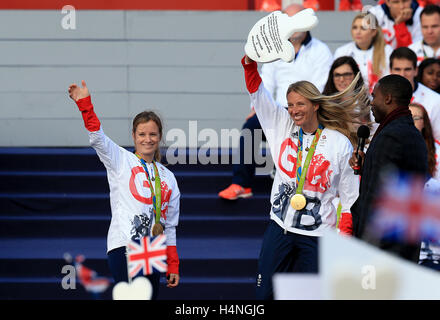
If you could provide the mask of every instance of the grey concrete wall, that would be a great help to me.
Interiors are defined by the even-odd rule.
[[[0,11],[0,146],[88,146],[88,138],[79,113],[74,103],[68,98],[67,87],[74,82],[79,84],[82,79],[86,80],[98,115],[107,134],[120,145],[128,146],[132,144],[130,132],[131,120],[139,111],[152,108],[163,117],[166,133],[173,129],[181,129],[189,135],[189,121],[197,119],[197,131],[210,127],[220,134],[221,129],[241,128],[244,118],[249,112],[249,99],[246,92],[240,63],[247,34],[255,22],[266,14],[259,12],[144,11],[76,11],[76,30],[64,30],[60,24],[64,15],[59,11]],[[311,34],[327,43],[332,51],[338,46],[350,40],[350,27],[354,12],[318,12],[320,23]],[[203,141],[195,142],[188,146],[202,145]],[[164,142],[169,146],[173,141]]]

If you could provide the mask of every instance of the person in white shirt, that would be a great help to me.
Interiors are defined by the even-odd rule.
[[[417,56],[412,50],[406,47],[401,47],[394,50],[390,57],[390,70],[392,74],[397,74],[406,78],[411,83],[413,90],[413,96],[411,102],[415,102],[421,104],[426,110],[430,118],[434,137],[436,140],[440,140],[440,95],[422,84],[416,81],[417,69]]]
[[[342,56],[352,56],[357,63],[362,74],[364,81],[371,92],[379,79],[389,73],[389,56],[393,50],[391,46],[387,45],[384,40],[381,28],[378,24],[375,16],[371,13],[359,13],[353,20],[351,28],[351,33],[353,41],[336,49],[334,57],[336,59]]]
[[[429,117],[425,109],[420,104],[412,103],[409,106],[414,122],[416,128],[421,132],[426,144],[428,152],[428,169],[430,177],[429,178],[425,185],[425,190],[432,192],[440,196],[440,181],[439,162],[437,157],[440,147],[439,142],[434,140],[430,123]],[[440,245],[439,241],[436,243],[431,243],[427,241],[422,241],[419,259],[419,264],[431,268],[440,272]]]
[[[382,30],[384,35],[385,42],[395,48],[409,45],[422,40],[422,36],[420,22],[420,14],[422,10],[416,0],[385,0],[384,3],[373,7],[368,11],[375,15]]]
[[[355,90],[360,73],[348,88],[339,94],[331,96],[323,96],[318,88],[309,81],[299,81],[292,84],[286,89],[287,110],[275,101],[258,72],[257,63],[245,56],[242,60],[247,88],[253,105],[268,142],[276,169],[271,195],[270,221],[264,236],[258,264],[257,287],[257,299],[273,299],[272,279],[273,273],[282,272],[316,273],[318,269],[318,238],[327,230],[335,229],[337,218],[336,210],[332,202],[338,194],[341,200],[342,211],[339,227],[341,233],[350,235],[352,231],[351,213],[349,209],[358,197],[359,179],[350,167],[348,162],[357,139],[352,124],[353,120],[361,117],[369,112],[367,88],[361,86]]]
[[[436,141],[434,137],[432,132],[432,128],[428,113],[422,105],[418,103],[411,103],[409,106],[410,111],[411,111],[415,126],[422,134],[427,146],[428,154],[428,170],[431,178],[437,179],[440,183],[440,177],[439,158],[438,158],[440,146],[439,141]]]
[[[109,267],[116,283],[122,281],[128,282],[126,247],[132,240],[137,240],[147,236],[156,236],[164,232],[166,236],[168,272],[167,270],[168,287],[176,287],[179,282],[179,260],[176,247],[176,227],[179,219],[180,193],[175,177],[172,172],[160,163],[160,151],[159,147],[162,136],[162,123],[159,117],[153,112],[146,111],[138,114],[133,120],[133,129],[132,133],[135,149],[135,154],[119,146],[105,135],[100,122],[94,111],[89,91],[84,80],[81,88],[73,83],[68,90],[70,98],[74,100],[82,114],[85,126],[89,133],[90,142],[106,169],[110,189],[111,221],[107,238],[107,250]],[[160,276],[159,272],[148,276],[153,286],[153,299],[157,298]]]
[[[418,72],[416,80],[435,92],[440,93],[440,59],[434,58],[427,58],[421,62],[418,68]]]
[[[423,38],[422,40],[414,42],[408,47],[415,52],[419,63],[427,58],[436,58],[440,57],[440,7],[436,5],[428,5],[422,10],[420,15],[421,27]]]
[[[336,93],[341,92],[347,88],[352,82],[357,74],[361,72],[356,61],[350,56],[342,56],[335,59],[329,71],[328,77],[323,92],[324,95],[331,95]],[[358,80],[358,86],[364,86],[365,84],[362,77]]]
[[[293,45],[295,52],[295,57],[293,61],[289,63],[280,60],[262,65],[261,76],[265,82],[267,89],[274,98],[278,105],[283,107],[287,107],[287,102],[285,93],[291,83],[301,80],[307,80],[313,83],[319,90],[323,89],[327,79],[327,75],[333,60],[332,54],[328,46],[321,41],[311,36],[310,32],[297,32],[292,35],[289,40]],[[240,163],[233,165],[233,173],[232,184],[225,189],[219,192],[218,196],[227,200],[235,200],[239,198],[248,198],[252,196],[252,189],[256,166],[254,159],[255,150],[253,146],[258,145],[254,140],[256,130],[261,130],[261,126],[253,109],[247,117],[242,129],[251,134],[251,141],[246,142],[242,133],[239,145]],[[283,11],[291,17],[295,14],[304,9],[301,5],[292,4]],[[245,156],[245,152],[251,152],[252,163],[245,163],[245,159],[249,159],[249,156]],[[247,150],[246,145],[251,147]]]

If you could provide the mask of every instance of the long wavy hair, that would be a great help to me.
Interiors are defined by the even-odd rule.
[[[372,40],[372,44],[374,48],[373,51],[373,58],[372,65],[373,73],[379,77],[382,77],[382,74],[386,67],[385,45],[386,45],[383,35],[382,29],[381,28],[377,21],[377,18],[373,14],[368,12],[363,12],[365,13],[360,13],[355,16],[352,22],[352,27],[356,20],[361,19],[366,19],[363,21],[368,21],[368,28],[376,29],[377,30],[376,34]]]
[[[349,139],[354,147],[357,142],[356,124],[359,125],[363,123],[358,119],[365,119],[368,115],[370,111],[369,104],[369,95],[366,87],[357,85],[361,78],[360,71],[353,81],[345,90],[332,95],[324,95],[311,83],[307,81],[301,81],[291,84],[287,91],[287,96],[291,92],[296,92],[313,103],[319,105],[317,112],[318,122],[327,128],[337,130]]]
[[[421,104],[417,103],[410,103],[408,107],[413,107],[417,108],[422,111],[424,128],[420,131],[425,141],[427,147],[428,153],[428,170],[431,176],[434,177],[436,172],[436,161],[435,154],[436,156],[435,141],[433,135],[431,123],[427,112],[425,108]]]
[[[160,118],[157,114],[152,111],[144,111],[138,114],[137,114],[133,120],[133,124],[132,129],[134,135],[139,124],[144,123],[151,121],[155,122],[158,127],[159,130],[160,140],[162,140],[163,134],[163,129],[162,122]],[[155,152],[154,156],[154,160],[158,162],[162,161],[161,160],[161,156],[160,147],[158,147]]]

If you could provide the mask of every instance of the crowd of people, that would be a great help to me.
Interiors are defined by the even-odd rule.
[[[312,36],[311,32],[296,32],[289,39],[295,52],[295,59],[289,63],[280,60],[262,65],[259,72],[257,63],[245,55],[242,61],[251,110],[243,127],[252,133],[259,129],[264,131],[264,136],[251,134],[253,140],[259,137],[267,142],[276,168],[270,198],[270,222],[264,235],[257,271],[257,299],[273,299],[272,276],[278,272],[318,272],[318,251],[319,239],[327,229],[337,228],[341,234],[357,237],[367,241],[365,230],[377,192],[382,168],[392,165],[405,171],[422,174],[432,190],[440,191],[440,59],[440,7],[431,4],[423,8],[414,0],[386,0],[366,13],[356,14],[351,25],[352,41],[338,48],[333,55],[326,44]],[[150,235],[166,234],[167,238],[168,287],[179,285],[179,260],[176,244],[176,227],[178,223],[180,193],[174,174],[160,163],[159,143],[163,135],[161,119],[152,112],[142,112],[133,119],[132,133],[135,152],[128,152],[106,136],[94,111],[89,92],[84,81],[81,88],[73,83],[69,88],[69,94],[81,111],[91,144],[106,168],[109,182],[112,218],[108,236],[108,264],[116,281],[128,281],[126,247],[129,242]],[[231,185],[218,193],[225,200],[251,197],[256,167],[255,160],[245,164],[245,144],[250,144],[253,160],[255,141],[247,141],[242,137],[240,141],[240,163],[234,165]],[[379,247],[403,258],[440,270],[440,248],[431,243],[413,244],[381,242]],[[356,152],[358,127],[365,125],[371,129],[367,151]],[[291,17],[304,8],[299,5],[290,5],[284,12]],[[159,285],[159,277],[151,275],[155,298]],[[360,167],[360,176],[353,174]]]

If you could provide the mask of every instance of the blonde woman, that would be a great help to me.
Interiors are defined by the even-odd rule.
[[[309,81],[301,81],[291,84],[286,92],[288,109],[278,106],[264,86],[257,69],[257,63],[245,56],[242,61],[245,72],[246,85],[258,118],[266,136],[276,168],[276,173],[272,187],[270,221],[265,233],[259,259],[257,281],[257,299],[273,299],[272,277],[275,272],[318,273],[318,240],[325,230],[336,228],[337,214],[332,202],[339,195],[342,206],[342,213],[339,225],[340,233],[351,234],[351,217],[350,208],[358,196],[359,178],[353,174],[348,162],[352,154],[356,136],[352,122],[368,114],[368,94],[365,86],[357,86],[360,73],[344,91],[331,96],[325,96]]]
[[[379,78],[389,74],[389,57],[393,51],[392,47],[386,44],[384,40],[381,28],[377,23],[376,17],[370,13],[359,13],[353,20],[351,28],[351,34],[353,41],[336,49],[334,57],[336,59],[342,56],[352,56],[357,63],[361,72],[365,83],[369,88],[371,93]]]

